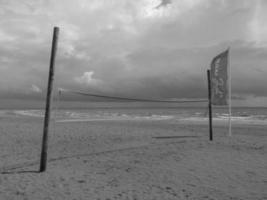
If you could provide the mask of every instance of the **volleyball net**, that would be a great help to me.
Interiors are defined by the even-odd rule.
[[[144,98],[139,98],[122,96],[118,96],[104,95],[95,93],[91,93],[79,91],[72,90],[66,89],[59,88],[61,89],[58,89],[58,95],[60,96],[64,93],[74,94],[82,96],[91,97],[95,97],[97,98],[122,102],[120,101],[133,102],[142,102],[161,103],[199,103],[208,102],[208,100],[206,99],[166,99],[162,99],[150,98],[152,99]]]

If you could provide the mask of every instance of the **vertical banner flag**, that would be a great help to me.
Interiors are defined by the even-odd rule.
[[[229,49],[214,57],[211,63],[211,88],[212,94],[211,101],[213,105],[228,105],[228,79],[228,53]]]

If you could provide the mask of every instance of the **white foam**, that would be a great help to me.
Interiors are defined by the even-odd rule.
[[[19,115],[29,116],[34,117],[43,117],[44,115],[42,111],[40,110],[14,110],[14,114]]]
[[[133,115],[133,116],[125,114],[121,114],[123,115],[119,115],[99,116],[100,115],[96,116],[98,117],[92,116],[88,118],[80,118],[62,119],[55,121],[58,122],[78,122],[95,121],[110,121],[127,120],[162,120],[166,120],[171,119],[174,117],[172,116],[153,115],[151,116],[139,116]]]
[[[265,125],[267,124],[267,120],[265,119],[260,119],[254,116],[245,117],[239,116],[233,116],[232,115],[231,120],[233,123],[242,124],[254,124]],[[180,118],[180,120],[184,121],[201,122],[208,122],[208,117],[187,117],[185,118]],[[227,115],[227,118],[224,114],[224,116],[213,117],[213,119],[212,120],[216,122],[228,122],[229,118]]]

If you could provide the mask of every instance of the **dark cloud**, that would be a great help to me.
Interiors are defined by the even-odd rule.
[[[97,0],[76,2],[71,0],[60,1],[21,1],[11,0],[1,2],[0,13],[1,17],[0,26],[0,96],[8,98],[42,98],[46,90],[49,59],[51,44],[51,33],[54,23],[60,27],[59,45],[56,63],[56,76],[55,87],[97,92],[118,95],[148,97],[173,98],[205,98],[207,93],[206,72],[213,57],[230,46],[230,63],[232,74],[233,96],[245,98],[267,96],[265,87],[267,71],[266,69],[267,43],[266,15],[264,11],[266,4],[261,1],[237,0],[238,1],[204,0],[188,1],[184,0],[176,1],[162,1],[155,5],[147,0],[131,1],[120,0],[116,1]],[[158,5],[160,9],[153,9]]]
[[[168,6],[167,5],[172,3],[172,1],[170,0],[161,0],[161,3],[154,8],[156,9],[160,9],[162,7]]]

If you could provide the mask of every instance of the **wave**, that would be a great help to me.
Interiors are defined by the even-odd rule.
[[[127,114],[112,112],[96,112],[98,113],[93,112],[93,113],[90,112],[72,111],[61,110],[57,112],[52,112],[52,118],[53,118],[61,122],[66,121],[86,121],[107,120],[165,120],[173,118],[173,116],[169,115],[158,115],[154,114],[150,115],[145,115]],[[0,112],[0,115],[12,115],[19,116],[36,117],[40,117],[38,118],[44,117],[44,111],[42,110],[15,110],[11,111],[4,111]]]
[[[258,124],[267,125],[267,120],[266,116],[264,116],[258,115],[260,116],[255,115],[253,116],[231,116],[231,120],[233,123],[242,124]],[[209,118],[208,117],[204,117],[192,116],[193,117],[188,117],[180,119],[180,120],[196,122],[208,122]],[[229,118],[229,115],[220,115],[212,118],[213,121],[216,122],[228,122]]]
[[[44,117],[44,112],[41,110],[15,110],[12,112],[16,115],[26,116],[33,117]]]
[[[119,110],[115,109],[113,110],[62,110],[52,111],[51,116],[54,119],[59,122],[68,122],[89,121],[112,120],[161,120],[175,120],[203,122],[208,121],[208,117],[206,112],[193,112],[185,110],[169,113],[165,110],[159,110],[161,111],[153,110]],[[232,121],[237,123],[260,124],[267,124],[267,114],[257,113],[251,114],[247,112],[235,112],[231,118]],[[44,117],[44,110],[0,110],[0,116],[19,116],[36,117],[40,118]],[[228,113],[213,113],[213,121],[228,121],[229,117]]]
[[[164,116],[160,115],[144,116],[131,115],[123,114],[119,115],[115,114],[111,114],[113,115],[94,116],[94,115],[89,117],[83,118],[78,117],[74,118],[62,119],[57,120],[56,122],[78,122],[95,121],[114,121],[131,120],[135,120],[139,121],[148,120],[166,120],[171,119],[174,117],[172,116]]]

